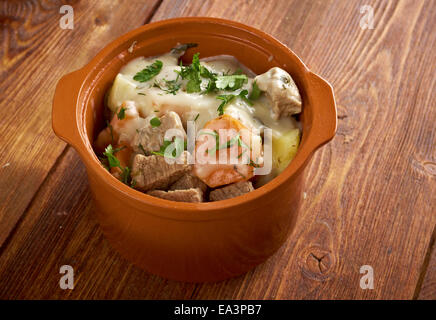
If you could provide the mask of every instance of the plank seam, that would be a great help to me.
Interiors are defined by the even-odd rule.
[[[164,0],[158,0],[155,5],[153,7],[151,11],[150,9],[150,13],[146,18],[143,23],[143,25],[148,24],[153,18],[156,13],[160,7],[163,1]]]
[[[423,263],[421,267],[420,273],[414,293],[413,298],[415,300],[417,300],[421,291],[422,286],[426,275],[432,253],[435,248],[436,236],[436,226],[435,224],[426,253]]]

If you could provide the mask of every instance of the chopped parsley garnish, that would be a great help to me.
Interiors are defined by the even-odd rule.
[[[248,92],[247,90],[243,90],[237,95],[232,94],[224,95],[218,95],[216,98],[220,100],[222,100],[222,102],[219,106],[217,110],[219,115],[220,116],[224,114],[224,107],[229,103],[236,97],[238,97],[245,101],[247,104],[252,105],[252,102],[247,98]]]
[[[238,98],[239,97],[243,100],[249,105],[253,105],[252,101],[249,100],[249,98],[247,98],[248,92],[247,90],[243,90],[238,94]]]
[[[195,118],[194,121],[198,121],[197,120],[199,117],[200,113],[198,113]]]
[[[199,92],[201,91],[200,84],[201,86],[200,69],[199,53],[195,53],[193,57],[191,65],[187,66],[183,66],[181,63],[181,69],[180,71],[176,71],[180,77],[185,80],[185,79],[188,80],[186,88],[187,93]]]
[[[130,179],[130,168],[126,166],[127,167],[122,167],[119,160],[116,158],[115,153],[116,153],[124,149],[125,147],[118,148],[114,149],[113,148],[111,144],[109,144],[106,148],[104,153],[103,154],[107,159],[109,165],[109,169],[112,168],[116,167],[120,169],[121,171],[121,175],[120,175],[122,183],[128,184],[128,183]]]
[[[255,100],[258,99],[261,93],[261,91],[257,85],[256,81],[254,81],[252,85],[252,90],[248,98],[251,100]]]
[[[151,79],[161,72],[161,70],[163,65],[162,61],[158,60],[156,60],[150,65],[141,71],[137,72],[133,79],[140,82],[145,82]]]
[[[248,80],[247,76],[243,74],[237,74],[233,75],[229,75],[217,76],[216,79],[215,84],[218,89],[223,90],[234,91],[241,88]]]
[[[188,81],[186,86],[186,90],[188,93],[199,92],[201,91],[201,87],[202,79],[200,78],[205,78],[209,80],[206,90],[201,93],[208,93],[216,90],[215,84],[216,78],[216,74],[212,72],[205,67],[200,64],[199,53],[195,53],[193,57],[191,65],[187,66],[180,65],[182,70],[176,71],[181,78]]]
[[[122,106],[117,114],[117,118],[120,120],[123,120],[125,118],[125,114],[126,108],[123,107]]]
[[[153,128],[158,127],[161,125],[161,122],[159,118],[157,117],[155,117],[151,119],[150,122],[150,123]]]
[[[139,92],[138,95],[141,95],[146,96],[146,94],[141,92]]]
[[[129,181],[131,177],[130,172],[130,168],[127,166],[123,168],[121,174],[121,180],[124,184],[128,184]]]
[[[215,152],[218,148],[219,150],[219,143],[220,143],[219,139],[219,135],[217,131],[215,129],[213,132],[203,131],[200,132],[199,135],[210,135],[214,137],[215,137],[216,142],[216,146],[215,149],[207,150],[206,151],[207,153],[211,152]]]
[[[241,155],[238,156],[239,159],[245,151],[249,149],[248,145],[242,140],[240,134],[238,134],[226,142],[220,145],[220,138],[218,133],[215,129],[214,132],[201,131],[199,134],[202,135],[210,135],[214,137],[215,137],[216,143],[216,144],[215,148],[209,149],[205,151],[209,154],[214,154],[217,150],[226,149],[231,147],[236,144],[244,149]]]
[[[217,91],[218,89],[216,86],[216,84],[217,74],[212,72],[205,67],[201,65],[200,69],[200,73],[203,78],[205,78],[209,79],[208,83],[205,90],[202,91],[202,94],[205,94]]]
[[[154,82],[153,87],[156,87],[164,91],[168,94],[171,94],[176,95],[177,91],[180,89],[181,85],[182,84],[178,82],[177,79],[173,80],[169,80],[163,79],[163,80],[165,83],[165,87],[164,87],[157,81]]]
[[[231,147],[237,143],[238,143],[239,146],[239,142],[240,138],[239,134],[238,134],[225,143],[220,146],[219,146],[218,150],[230,148]]]
[[[166,89],[161,89],[164,90],[166,93],[176,95],[177,91],[180,89],[181,85],[181,83],[178,83],[177,80],[168,80],[164,79],[166,85]]]
[[[162,156],[166,156],[165,152],[167,148],[168,147],[173,144],[175,148],[174,149],[171,155],[167,156],[170,158],[176,158],[180,155],[180,151],[186,150],[187,146],[187,142],[179,137],[175,137],[174,142],[173,142],[169,140],[164,140],[162,146],[161,146],[159,151],[153,151],[152,154]]]
[[[125,147],[114,149],[113,148],[111,144],[110,144],[105,148],[105,152],[103,152],[103,155],[106,156],[108,161],[109,165],[110,168],[115,167],[120,167],[120,163],[118,159],[116,158],[114,154],[120,151],[125,148]]]
[[[260,168],[260,165],[256,163],[252,160],[250,158],[250,162],[249,165],[255,168]]]
[[[220,117],[221,116],[224,114],[224,108],[229,102],[233,100],[236,96],[232,94],[228,94],[230,95],[218,95],[216,98],[222,101],[217,110]]]
[[[142,151],[145,156],[149,155],[148,154],[145,150],[142,144],[140,143],[139,142],[138,148]]]
[[[247,151],[247,149],[245,149],[238,155],[238,159],[242,157]]]

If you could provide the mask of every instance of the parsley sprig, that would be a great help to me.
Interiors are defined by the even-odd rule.
[[[206,152],[213,155],[216,151],[229,148],[235,145],[236,144],[243,149],[242,153],[238,156],[238,158],[249,149],[250,149],[248,145],[244,142],[239,134],[236,135],[226,142],[220,144],[220,140],[219,133],[215,130],[212,132],[206,131],[202,131],[201,130],[200,135],[210,135],[214,137],[216,142],[216,144],[215,148],[209,149]]]
[[[161,122],[159,118],[157,117],[152,117],[154,118],[150,119],[150,125],[153,127],[151,128],[159,127],[161,124]]]
[[[231,102],[234,98],[238,97],[243,100],[248,104],[251,106],[253,103],[247,98],[248,92],[247,90],[243,90],[237,95],[232,94],[224,95],[218,95],[216,98],[222,101],[217,110],[220,117],[221,116],[224,114],[224,107]]]
[[[193,57],[191,65],[187,66],[183,66],[181,61],[181,67],[180,71],[176,71],[181,78],[185,80],[185,79],[188,80],[186,88],[187,93],[201,92],[201,86],[200,88],[201,82],[200,67],[201,67],[199,59],[199,53],[195,53]]]
[[[227,75],[217,76],[216,79],[215,84],[217,88],[221,90],[234,91],[241,88],[248,80],[247,76],[243,74],[236,74],[232,75]]]
[[[125,118],[125,114],[126,108],[123,107],[122,106],[117,114],[117,118],[120,120],[123,120]]]
[[[171,94],[176,95],[181,86],[181,83],[177,81],[179,80],[177,79],[171,80],[163,79],[165,86],[162,86],[160,83],[156,82],[155,81],[154,86],[164,91],[168,94]]]
[[[251,100],[255,100],[258,99],[261,93],[261,91],[258,86],[255,80],[252,85],[252,90],[248,98]]]
[[[199,53],[193,54],[192,63],[188,66],[183,66],[182,61],[180,64],[180,71],[174,70],[183,80],[188,80],[186,87],[186,91],[189,93],[200,92],[205,93],[213,92],[217,89],[215,83],[218,75],[212,72],[202,65],[200,63],[199,57]],[[206,89],[202,92],[201,87],[202,82],[202,78],[209,79]]]
[[[110,143],[105,149],[105,153],[104,151],[103,154],[107,159],[109,165],[109,169],[112,168],[116,167],[120,169],[121,171],[121,181],[126,184],[128,184],[130,179],[131,179],[130,173],[130,169],[128,166],[124,167],[122,167],[120,162],[116,156],[114,155],[118,152],[124,149],[125,147],[126,146],[119,148],[114,149]]]
[[[145,82],[151,79],[160,73],[161,70],[163,65],[162,61],[158,60],[157,60],[153,62],[153,63],[137,73],[136,74],[133,78],[135,80],[141,82]]]
[[[170,158],[177,158],[181,153],[182,151],[187,149],[187,141],[184,140],[178,137],[175,137],[174,142],[169,140],[164,140],[162,145],[161,146],[159,151],[153,151],[152,154],[161,156],[166,157],[166,156]],[[172,153],[168,155],[165,154],[167,148],[174,143],[174,149]]]

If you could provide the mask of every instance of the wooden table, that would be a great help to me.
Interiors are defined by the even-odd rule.
[[[203,299],[215,298],[258,299],[436,299],[435,201],[436,153],[436,100],[435,87],[436,55],[436,0],[402,0],[244,1],[226,0],[214,1],[130,0],[68,1],[74,10],[74,30],[61,29],[59,25],[61,1],[0,1],[0,105],[0,298],[116,299],[120,298]],[[61,76],[84,65],[105,45],[120,35],[145,23],[180,16],[211,16],[232,19],[261,29],[273,35],[295,51],[312,70],[330,81],[335,88],[339,117],[338,131],[333,141],[317,152],[307,172],[306,199],[295,231],[282,248],[265,263],[243,276],[223,282],[207,284],[177,283],[151,275],[131,265],[112,250],[103,236],[93,213],[85,169],[75,151],[55,136],[51,128],[51,103],[55,86]],[[75,271],[75,287],[72,291],[59,288],[60,265],[72,265]],[[374,272],[374,289],[362,289],[360,267],[370,265]],[[362,5],[370,5],[374,11],[374,29],[361,28],[368,11],[359,12]]]

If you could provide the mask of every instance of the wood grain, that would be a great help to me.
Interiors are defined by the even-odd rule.
[[[425,300],[436,300],[436,249],[435,251],[436,243],[436,226],[433,232],[433,234],[430,245],[428,251],[427,261],[424,262],[421,277],[422,275],[422,285],[420,282],[415,293],[418,299]]]
[[[121,259],[107,244],[95,222],[84,169],[74,151],[68,148],[58,160],[0,255],[0,298],[100,298],[293,299],[409,299],[421,292],[420,298],[434,299],[434,250],[427,267],[423,269],[436,222],[435,199],[436,156],[434,74],[436,63],[432,48],[436,47],[436,35],[433,31],[436,18],[436,3],[429,1],[296,1],[174,1],[164,0],[153,16],[153,21],[180,16],[211,16],[227,18],[249,24],[272,34],[295,51],[312,70],[329,80],[334,85],[340,120],[337,135],[333,141],[318,151],[307,171],[306,195],[300,219],[292,236],[272,258],[244,276],[219,283],[194,285],[167,281],[147,274]],[[59,290],[59,266],[70,263],[78,272],[75,290]],[[361,16],[359,9],[364,3],[374,7],[375,30],[364,30],[359,27]],[[359,285],[361,265],[371,265],[374,270],[374,290],[362,290]],[[117,8],[130,18],[136,8],[129,5]],[[5,202],[9,209],[20,196],[9,195]],[[37,150],[53,148],[44,141],[37,141]],[[75,43],[86,43],[87,36],[77,35]],[[27,175],[32,170],[23,165]],[[49,130],[41,124],[40,131]],[[29,132],[28,140],[36,137]],[[21,156],[27,149],[20,149]]]
[[[51,104],[55,86],[61,76],[84,65],[106,44],[120,35],[144,23],[153,11],[158,1],[151,0],[146,2],[136,1],[118,1],[7,1],[0,2],[0,91],[2,95],[0,103],[0,247],[19,219],[65,146],[54,134],[51,128]],[[59,9],[66,2],[74,7],[74,29],[61,29],[59,23],[61,16]],[[126,13],[135,13],[126,20]]]

